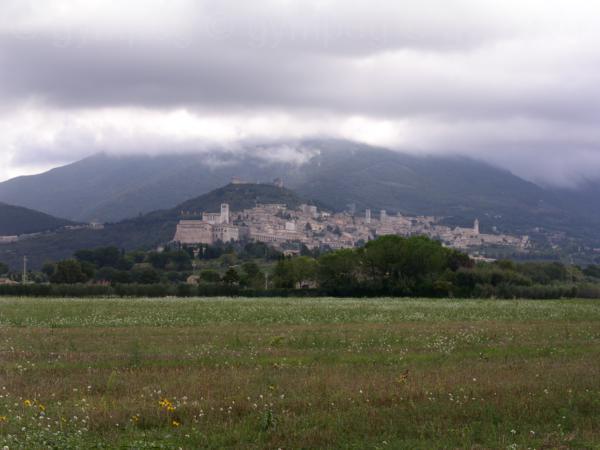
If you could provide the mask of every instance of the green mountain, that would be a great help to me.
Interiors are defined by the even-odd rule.
[[[509,172],[472,159],[453,157],[419,157],[347,141],[331,140],[311,140],[288,146],[300,148],[305,155],[301,162],[285,162],[269,156],[269,152],[277,153],[277,149],[250,148],[241,153],[217,152],[210,154],[112,157],[100,154],[39,175],[13,179],[0,184],[0,200],[39,210],[57,216],[82,221],[114,222],[159,209],[164,209],[226,184],[235,176],[248,180],[271,180],[280,176],[291,189],[341,209],[354,202],[358,209],[370,208],[418,214],[452,215],[470,221],[474,214],[503,215],[508,223],[521,221],[524,216],[526,225],[536,222],[542,225],[546,218],[555,219],[567,212],[588,215],[590,194],[579,202],[575,191],[566,202],[557,191],[546,189],[515,176]]]
[[[258,203],[281,203],[285,204],[290,208],[296,208],[302,203],[309,202],[314,203],[314,201],[303,198],[294,192],[288,189],[279,187],[269,184],[229,184],[224,187],[212,191],[204,195],[185,201],[169,211],[171,216],[182,211],[212,211],[219,212],[221,203],[229,203],[231,211],[237,211],[254,207]]]
[[[71,257],[76,250],[108,246],[116,246],[125,250],[150,249],[170,241],[174,236],[177,223],[182,211],[190,212],[219,211],[221,203],[229,203],[232,211],[253,207],[257,203],[284,203],[291,207],[295,207],[306,201],[290,190],[266,184],[231,184],[186,201],[171,209],[155,211],[138,217],[107,225],[101,230],[82,229],[78,230],[64,230],[11,244],[0,245],[0,260],[16,268],[26,254],[32,268],[40,268],[46,261],[54,261]]]
[[[48,231],[52,231],[67,225],[73,225],[73,222],[67,220],[61,219],[33,210],[21,207],[0,203],[0,236],[6,236],[28,234]]]
[[[40,210],[50,214],[85,222],[115,222],[157,210],[170,208],[189,199],[227,184],[233,176],[240,175],[250,181],[272,180],[278,176],[281,165],[265,164],[264,160],[242,157],[228,153],[220,153],[218,158],[196,155],[128,156],[114,157],[103,154],[95,155],[72,164],[37,175],[16,178],[0,184],[0,200]]]
[[[353,202],[358,209],[385,209],[389,212],[399,212],[409,215],[423,215],[450,216],[460,223],[470,223],[476,217],[480,217],[485,226],[495,225],[515,231],[522,231],[532,225],[543,222],[559,220],[564,210],[554,199],[553,194],[504,170],[465,157],[426,157],[409,155],[352,143],[341,144],[337,141],[319,141],[321,152],[310,160],[310,167],[290,176],[288,183],[302,195],[318,198],[328,204],[344,206]]]
[[[99,155],[35,176],[17,178],[0,184],[0,200],[21,205],[73,220],[114,222],[168,208],[226,184],[235,176],[248,180],[270,180],[281,176],[287,186],[302,196],[320,201],[337,210],[345,209],[348,204],[355,204],[358,212],[370,207],[375,214],[379,209],[413,215],[435,215],[454,225],[468,225],[478,216],[485,232],[495,227],[502,232],[533,235],[541,229],[544,234],[565,233],[569,236],[569,252],[580,247],[600,248],[600,184],[591,182],[579,189],[571,190],[546,188],[524,180],[507,171],[476,160],[462,157],[416,156],[351,142],[336,140],[308,140],[297,143],[250,147],[236,153],[219,151],[190,155],[139,156],[117,157]],[[281,146],[286,146],[286,155],[293,147],[297,152],[289,162],[283,161],[278,153]]]

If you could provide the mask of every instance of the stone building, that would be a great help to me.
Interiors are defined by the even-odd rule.
[[[229,205],[225,203],[221,205],[221,211],[218,213],[202,213],[202,220],[182,220],[178,223],[175,236],[173,240],[182,244],[213,244],[219,241],[224,242],[238,241],[240,238],[239,227],[230,224],[230,216]]]
[[[0,236],[0,244],[7,244],[17,242],[19,239],[19,237],[17,236]]]

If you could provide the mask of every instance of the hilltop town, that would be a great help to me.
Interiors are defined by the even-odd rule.
[[[173,242],[191,247],[222,242],[264,243],[289,255],[308,250],[323,251],[345,248],[357,248],[378,237],[387,235],[412,236],[426,236],[442,242],[445,246],[465,251],[474,257],[517,257],[521,254],[528,257],[538,251],[535,234],[531,241],[526,237],[504,234],[487,224],[485,231],[481,230],[474,214],[472,227],[450,227],[446,222],[449,218],[428,216],[412,216],[388,212],[384,210],[348,208],[346,212],[332,212],[327,206],[299,196],[292,191],[283,187],[281,179],[274,183],[246,183],[236,180],[228,185],[197,197],[192,198],[168,210],[157,211],[120,222],[103,224],[85,224],[69,223],[54,230],[30,234],[0,236],[0,260],[16,267],[21,266],[23,255],[27,255],[33,268],[41,268],[45,262],[63,259],[82,249],[105,246],[114,246],[128,251],[138,249],[163,248]]]
[[[287,204],[273,203],[265,204],[257,203],[254,207],[231,212],[229,204],[223,202],[219,212],[198,212],[190,211],[182,212],[182,217],[177,226],[173,241],[184,245],[213,244],[220,242],[233,242],[240,241],[263,242],[283,249],[293,248],[293,244],[301,244],[310,249],[337,249],[358,247],[380,236],[390,235],[411,236],[422,235],[441,241],[445,246],[468,251],[475,251],[483,247],[505,247],[524,252],[531,245],[527,236],[514,236],[498,233],[491,234],[480,232],[479,220],[475,218],[473,228],[451,227],[440,224],[438,218],[431,216],[404,216],[400,214],[389,214],[384,210],[380,210],[375,216],[369,208],[363,214],[358,215],[351,211],[336,213],[320,210],[316,205],[302,204],[297,208],[288,208]]]

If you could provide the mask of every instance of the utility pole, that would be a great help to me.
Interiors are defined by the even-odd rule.
[[[23,271],[22,280],[22,284],[26,284],[27,282],[27,260],[28,262],[27,256],[24,256],[23,259]]]

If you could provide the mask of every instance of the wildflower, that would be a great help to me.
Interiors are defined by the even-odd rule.
[[[179,427],[180,427],[181,423],[179,421],[175,420],[172,421],[172,426],[176,428]]]
[[[0,423],[6,422],[8,420],[7,417],[8,416],[0,416]]]
[[[25,399],[27,400],[24,400],[23,404],[28,407],[30,407],[34,404],[33,403],[31,400]]]
[[[41,412],[44,412],[46,409],[44,405],[42,404],[38,404],[38,407]]]
[[[176,407],[174,406],[172,402],[165,398],[160,401],[159,400],[159,405],[164,409],[170,412],[175,411]]]

